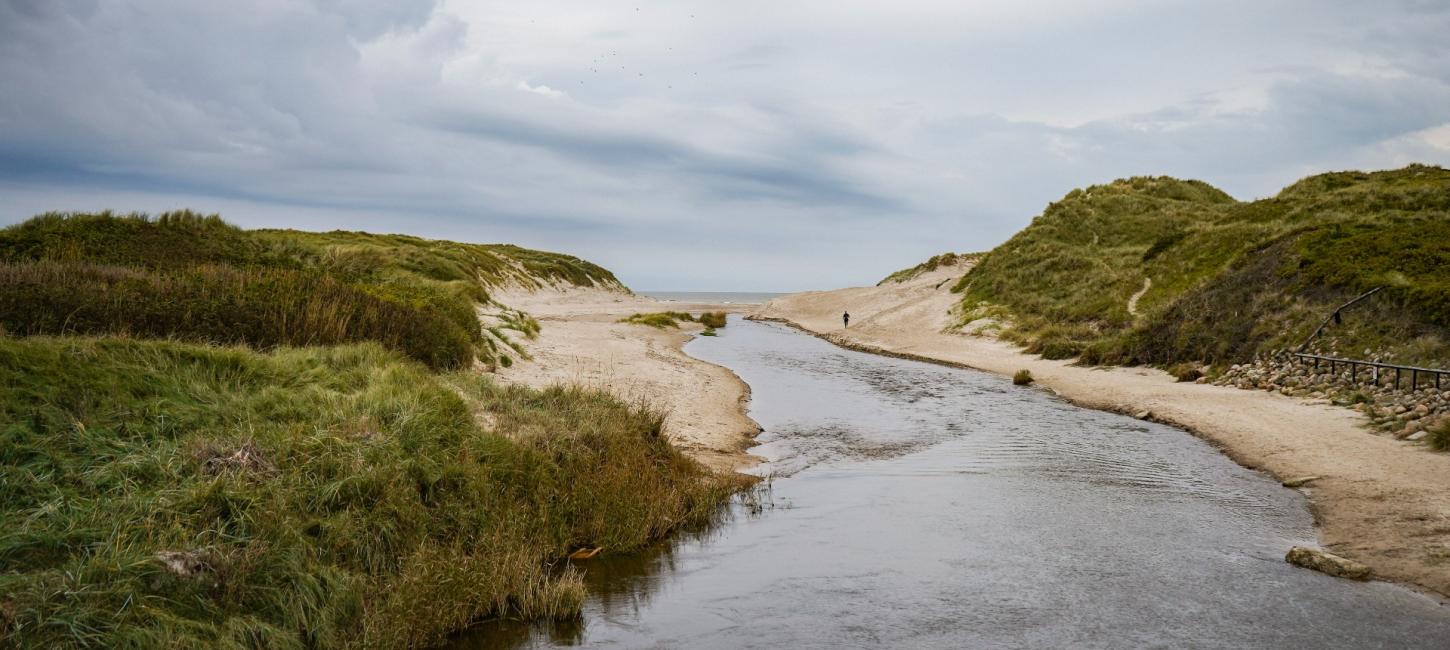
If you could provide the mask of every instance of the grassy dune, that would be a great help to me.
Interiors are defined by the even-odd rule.
[[[479,328],[476,307],[492,304],[487,288],[508,283],[622,287],[609,271],[573,257],[503,245],[480,245],[351,232],[246,231],[227,224],[218,217],[183,211],[158,216],[49,213],[0,231],[0,286],[8,294],[0,305],[0,326],[15,334],[125,334],[261,346],[376,341],[436,368],[458,368],[478,359],[493,366],[510,353],[499,336],[490,336]],[[529,336],[527,319],[521,315],[503,326],[523,326],[521,333]]]
[[[962,321],[991,316],[1011,323],[1001,334],[1053,359],[1080,356],[1089,363],[1241,362],[1263,352],[1298,345],[1334,307],[1371,288],[1385,286],[1378,296],[1351,311],[1314,346],[1321,351],[1427,365],[1450,366],[1450,205],[1450,170],[1415,165],[1397,171],[1332,173],[1306,178],[1268,199],[1242,203],[1204,183],[1166,178],[1134,178],[1072,191],[1007,242],[987,254],[954,289],[962,294]],[[1148,280],[1152,283],[1131,314],[1127,302]]]
[[[551,573],[548,562],[583,544],[626,552],[677,527],[709,519],[732,486],[680,456],[662,437],[659,415],[591,391],[503,388],[474,372],[435,375],[374,344],[261,352],[166,342],[32,338],[0,341],[3,497],[0,501],[0,582],[7,640],[25,646],[170,647],[322,647],[411,645],[431,640],[482,615],[571,615],[577,611],[578,579]]]
[[[576,258],[504,246],[481,246],[370,234],[240,230],[214,218],[183,212],[158,217],[48,214],[0,232],[0,647],[336,648],[425,646],[483,616],[564,617],[577,615],[585,587],[559,560],[573,549],[590,545],[625,553],[681,527],[705,524],[740,485],[683,457],[661,436],[661,415],[597,392],[561,388],[539,391],[495,385],[472,362],[505,364],[523,351],[512,338],[538,335],[538,321],[491,301],[487,289],[508,282],[620,286],[610,273]],[[497,314],[486,329],[477,318],[480,305]]]

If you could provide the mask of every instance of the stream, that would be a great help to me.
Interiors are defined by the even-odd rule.
[[[1343,581],[1289,565],[1282,558],[1292,545],[1315,545],[1313,524],[1303,496],[1241,466],[1180,429],[1074,406],[1040,389],[1013,387],[1009,379],[989,374],[849,351],[779,325],[732,318],[717,337],[698,337],[685,347],[690,355],[731,369],[753,388],[749,414],[765,428],[754,452],[770,460],[754,471],[772,478],[713,529],[683,534],[647,552],[584,562],[590,592],[581,621],[561,624],[487,623],[454,640],[453,648],[612,647],[626,648],[849,647],[983,648],[1007,647],[1450,648],[1450,606],[1392,584]]]

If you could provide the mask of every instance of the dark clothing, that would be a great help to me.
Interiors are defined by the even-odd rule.
[[[843,315],[843,327],[848,327],[849,325],[850,316],[848,312],[844,312]]]

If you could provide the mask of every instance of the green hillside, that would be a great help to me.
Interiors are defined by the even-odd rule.
[[[490,300],[488,288],[508,283],[622,287],[609,271],[574,257],[504,245],[481,245],[352,232],[244,231],[218,218],[182,211],[159,216],[51,213],[0,231],[0,327],[13,334],[126,334],[261,347],[377,341],[436,368],[458,368],[478,359],[489,365],[511,362],[508,334],[480,328],[476,308],[489,305],[505,312],[504,326],[530,336],[537,325]]]
[[[392,235],[241,230],[213,218],[182,211],[158,217],[48,214],[0,231],[0,621],[0,647],[263,648],[424,647],[482,617],[577,617],[585,588],[578,572],[559,570],[562,556],[585,545],[627,553],[680,528],[709,522],[741,482],[709,472],[683,456],[662,436],[662,415],[594,391],[560,388],[539,391],[498,385],[472,364],[508,363],[509,336],[535,336],[539,323],[490,299],[489,289],[508,282],[620,286],[609,272],[576,258],[507,246],[459,244]],[[498,328],[481,326],[479,308],[497,315]]]
[[[987,255],[953,288],[962,295],[962,321],[993,315],[1010,323],[1003,335],[1051,358],[1081,357],[1088,363],[1242,362],[1262,352],[1299,345],[1333,308],[1370,288],[1385,287],[1378,295],[1345,313],[1344,323],[1331,327],[1312,349],[1424,365],[1450,366],[1450,170],[1414,164],[1395,171],[1330,173],[1303,179],[1271,198],[1242,203],[1202,182],[1139,177],[1073,191],[1050,206],[1026,228]],[[1145,287],[1134,312],[1129,313],[1129,300]]]

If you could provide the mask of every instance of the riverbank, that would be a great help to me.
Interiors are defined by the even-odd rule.
[[[1309,499],[1324,547],[1373,567],[1377,578],[1411,585],[1450,597],[1450,455],[1431,452],[1419,445],[1374,435],[1365,429],[1366,419],[1352,410],[1263,392],[1175,381],[1169,374],[1149,368],[1091,368],[1025,354],[1016,347],[987,336],[946,332],[957,297],[949,288],[968,268],[958,265],[939,268],[902,283],[796,294],[772,300],[750,314],[751,318],[784,322],[842,346],[865,351],[974,368],[1005,375],[1027,368],[1038,384],[1079,405],[1147,417],[1189,430],[1218,446],[1235,461],[1283,480],[1309,476],[1321,477],[1301,488]],[[841,314],[848,309],[853,314],[850,329],[841,328]]]
[[[519,341],[532,359],[497,371],[502,380],[537,388],[564,383],[602,389],[630,403],[643,401],[666,413],[664,433],[685,454],[714,470],[726,473],[758,463],[759,459],[745,452],[760,427],[744,414],[750,388],[728,369],[687,356],[681,349],[702,326],[695,323],[681,323],[679,329],[626,324],[617,321],[632,314],[665,311],[724,311],[738,313],[754,305],[666,302],[614,290],[548,287],[536,290],[516,288],[496,293],[496,300],[534,316],[542,325],[537,339]]]

